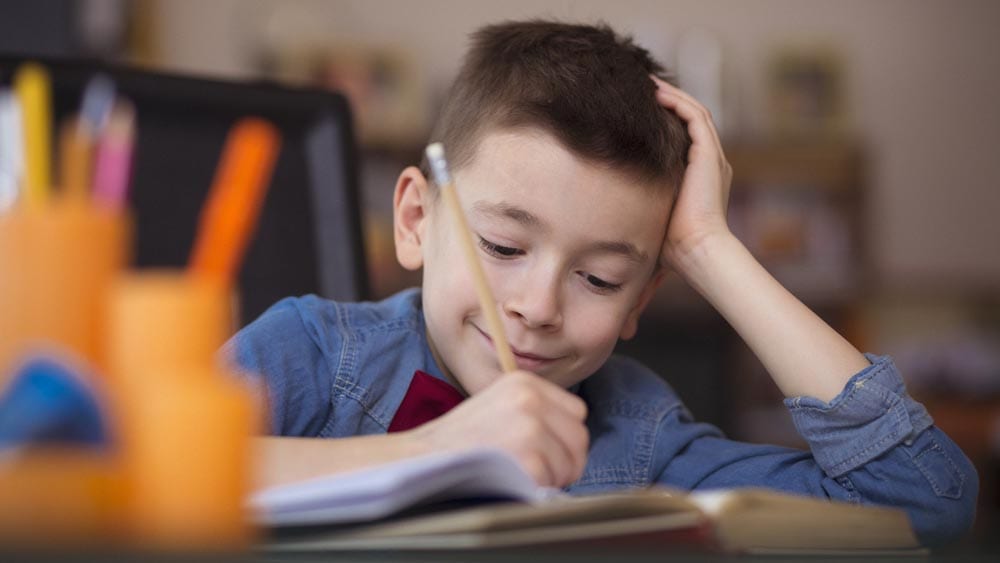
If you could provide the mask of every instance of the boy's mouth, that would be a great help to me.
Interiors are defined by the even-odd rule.
[[[559,359],[559,357],[549,357],[520,350],[511,344],[511,348],[518,368],[527,371],[536,371],[549,365]],[[484,331],[477,326],[473,325],[476,330],[481,334],[495,355],[496,351],[492,338]]]

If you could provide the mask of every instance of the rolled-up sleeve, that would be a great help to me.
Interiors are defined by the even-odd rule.
[[[840,476],[876,458],[902,442],[911,441],[934,423],[925,408],[907,394],[902,380],[891,359],[885,356],[867,355],[871,365],[850,379],[841,393],[828,403],[809,397],[797,397],[784,400],[799,433],[809,444],[817,463],[831,477]]]
[[[973,521],[978,490],[978,477],[973,465],[953,441],[933,425],[933,420],[924,407],[907,394],[903,380],[890,357],[866,355],[871,363],[869,367],[851,378],[841,393],[828,403],[809,397],[789,398],[786,402],[798,430],[809,445],[817,464],[831,477],[848,490],[849,497],[857,501],[899,506],[907,509],[915,529],[925,544],[934,545],[954,539],[969,529]]]
[[[937,428],[924,407],[908,395],[901,377],[890,357],[867,355],[871,365],[853,376],[839,395],[828,403],[811,397],[794,397],[785,401],[799,432],[810,446],[810,451],[736,442],[723,437],[713,426],[694,422],[685,408],[674,409],[661,420],[659,433],[673,445],[662,452],[660,482],[692,489],[764,486],[780,490],[862,504],[890,506],[905,509],[921,542],[929,547],[956,540],[972,527],[979,481],[974,467],[953,441]]]

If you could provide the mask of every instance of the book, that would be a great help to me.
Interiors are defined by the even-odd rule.
[[[512,458],[497,450],[478,450],[459,453],[436,454],[349,473],[280,486],[255,493],[250,503],[258,522],[272,530],[265,549],[274,551],[463,550],[490,548],[624,546],[628,548],[702,550],[742,553],[920,553],[920,548],[905,513],[897,509],[849,504],[758,489],[721,490],[690,493],[663,487],[573,497],[556,490],[537,487]]]
[[[416,506],[425,506],[447,501],[464,500],[471,503],[507,500],[528,503],[538,503],[563,494],[557,490],[538,487],[512,458],[498,450],[479,449],[463,452],[435,454],[399,461],[361,470],[317,478],[258,491],[251,496],[249,504],[258,524],[273,528],[316,525],[353,524],[377,520]]]

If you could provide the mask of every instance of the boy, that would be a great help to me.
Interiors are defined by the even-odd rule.
[[[408,290],[379,303],[336,303],[312,297],[283,300],[234,337],[227,349],[246,370],[266,380],[275,438],[263,438],[264,483],[273,484],[437,451],[492,445],[510,452],[539,483],[582,493],[659,483],[688,489],[759,486],[853,502],[890,505],[906,509],[922,542],[931,546],[957,537],[970,526],[978,486],[976,473],[960,450],[935,427],[923,407],[908,397],[890,358],[862,355],[779,285],[729,232],[725,217],[731,174],[708,112],[688,95],[658,78],[664,71],[641,49],[606,28],[534,21],[505,23],[480,29],[445,106],[434,136],[444,144],[519,371],[503,375],[449,218],[425,172],[412,167],[401,172],[393,198],[397,260],[408,269],[424,268],[422,290]],[[611,355],[618,338],[630,338],[667,267],[674,269],[726,317],[763,362],[782,391],[811,452],[728,441],[714,427],[694,422],[670,387],[638,363]],[[437,400],[445,414],[419,412]]]

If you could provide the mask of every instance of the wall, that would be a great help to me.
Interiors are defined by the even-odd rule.
[[[826,42],[837,45],[848,61],[847,88],[855,131],[872,153],[869,234],[879,277],[887,291],[911,291],[929,288],[993,293],[1000,287],[1000,158],[996,158],[1000,140],[1000,36],[995,29],[1000,19],[1000,3],[989,1],[885,1],[764,0],[742,2],[713,0],[631,2],[522,0],[499,2],[466,2],[450,0],[402,1],[172,0],[155,4],[162,63],[174,69],[232,76],[253,76],[256,49],[269,42],[356,40],[406,45],[432,84],[440,88],[455,71],[468,32],[485,22],[531,16],[548,16],[589,21],[604,19],[618,29],[632,33],[650,50],[668,60],[677,34],[696,26],[710,30],[724,42],[732,105],[729,133],[750,137],[766,129],[763,69],[770,47],[789,42]]]

